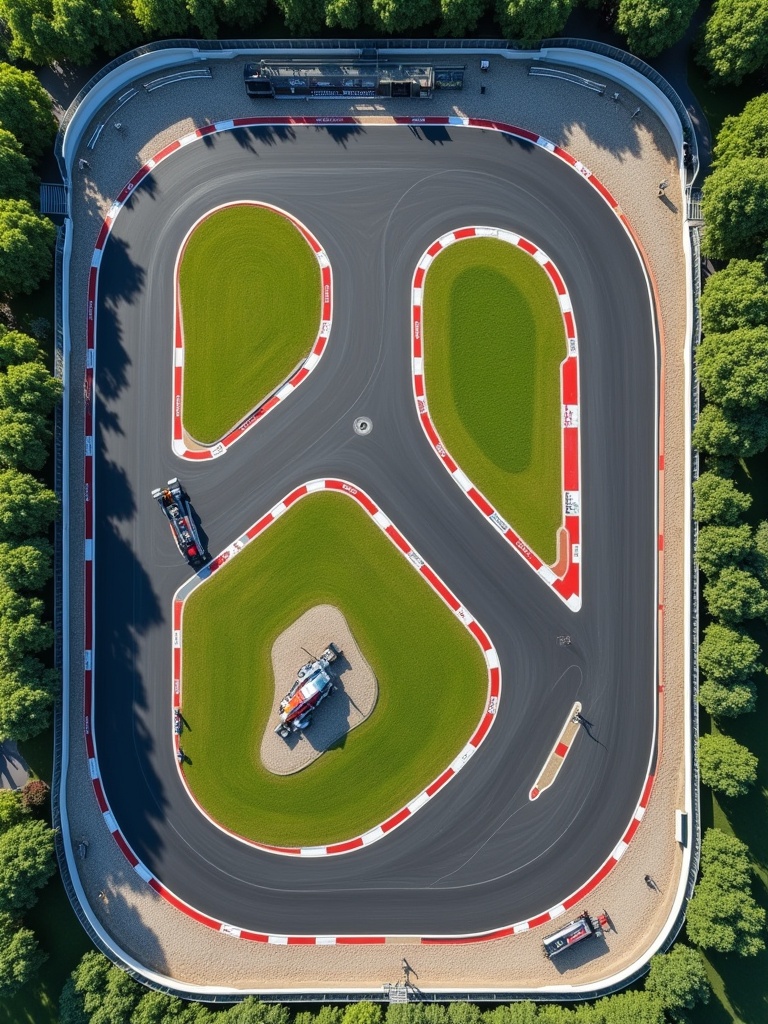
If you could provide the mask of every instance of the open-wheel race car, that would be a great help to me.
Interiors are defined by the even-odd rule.
[[[333,676],[329,670],[330,666],[342,652],[336,644],[331,642],[319,658],[311,660],[299,669],[296,680],[287,695],[282,699],[279,709],[280,722],[274,731],[285,740],[294,732],[308,728],[315,708],[333,691]]]
[[[152,497],[156,499],[169,522],[172,534],[181,553],[192,568],[198,570],[206,564],[208,557],[200,541],[197,529],[193,518],[189,499],[178,478],[172,478],[164,488],[157,488],[152,491]]]

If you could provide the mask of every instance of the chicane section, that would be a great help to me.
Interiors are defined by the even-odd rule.
[[[383,935],[421,934],[426,942],[507,934],[549,920],[582,899],[619,859],[639,824],[651,791],[655,761],[656,697],[656,532],[657,367],[653,314],[641,262],[614,201],[584,167],[535,134],[484,121],[471,124],[492,132],[464,132],[464,119],[402,119],[421,129],[380,131],[349,119],[281,119],[278,124],[224,122],[169,146],[127,184],[100,233],[90,276],[86,421],[86,735],[94,788],[111,830],[135,868],[159,893],[213,927],[265,941],[383,941]],[[248,124],[259,156],[258,200],[278,200],[323,235],[349,303],[327,365],[307,383],[303,402],[288,403],[226,459],[185,479],[215,550],[241,534],[257,513],[313,475],[350,479],[376,502],[397,509],[398,524],[499,640],[499,660],[508,679],[521,680],[480,753],[451,785],[452,800],[437,799],[383,841],[344,857],[302,862],[244,848],[216,831],[190,805],[177,777],[159,668],[168,663],[166,604],[184,573],[145,494],[176,467],[161,446],[170,380],[157,357],[170,328],[161,310],[171,308],[158,268],[171,262],[186,229],[211,203],[251,197],[250,155],[233,137]],[[576,617],[508,552],[438,466],[414,414],[408,362],[395,337],[419,252],[457,223],[494,223],[540,239],[566,278],[582,332],[582,452],[590,506],[582,524],[590,557],[582,566],[585,603]],[[599,710],[600,744],[579,744],[553,788],[533,804],[526,791],[573,701],[574,689],[592,722]],[[350,443],[352,420],[369,414],[377,425],[375,436]],[[164,159],[203,134],[219,133],[210,147],[193,147],[173,161]],[[94,377],[97,286],[99,301],[100,372]],[[147,244],[160,215],[165,229],[157,246]],[[93,630],[96,590],[111,598],[99,601],[99,632]],[[574,644],[560,649],[553,638],[565,631]],[[367,218],[365,237],[346,226]],[[131,586],[109,587],[117,570]],[[132,214],[114,224],[123,206]],[[135,191],[154,168],[148,187]]]

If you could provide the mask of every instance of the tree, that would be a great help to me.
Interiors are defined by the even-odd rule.
[[[464,38],[470,36],[475,30],[478,22],[485,12],[488,5],[487,0],[440,0],[440,12],[442,19],[439,34],[455,38]]]
[[[32,169],[31,163],[22,150],[21,144],[11,132],[0,128],[0,199],[16,198],[33,199],[35,194],[37,179]]]
[[[702,782],[714,791],[732,797],[745,795],[756,780],[758,760],[747,748],[728,736],[720,734],[704,734],[699,741],[699,758]]]
[[[727,567],[704,586],[704,597],[712,616],[732,625],[747,619],[758,618],[768,613],[768,596],[759,579],[747,570],[734,567]]]
[[[707,678],[700,686],[698,696],[699,703],[714,719],[729,718],[734,718],[754,710],[757,702],[757,690],[752,680],[727,686]]]
[[[763,451],[768,445],[768,416],[764,410],[725,410],[714,404],[708,404],[702,411],[692,435],[692,442],[694,447],[713,456],[719,457],[749,458]]]
[[[21,363],[39,361],[41,354],[40,348],[35,338],[21,332],[8,330],[4,325],[0,324],[0,370],[5,370],[11,365]]]
[[[754,563],[756,571],[761,577],[764,583],[768,584],[768,521],[762,521],[756,528],[754,536]]]
[[[632,0],[620,0],[615,25],[617,31],[626,37],[629,49],[633,52],[645,57],[654,57],[677,42],[685,33],[692,16],[699,4],[699,0]]]
[[[696,350],[696,363],[700,383],[709,401],[725,407],[732,406],[755,409],[763,405],[768,399],[768,324],[760,326],[740,328],[725,334],[708,334]]]
[[[183,0],[132,0],[132,9],[134,17],[145,34],[159,38],[170,38],[185,35],[189,25],[189,13]]]
[[[0,789],[0,835],[13,825],[17,824],[28,816],[28,812],[24,805],[20,791],[12,790]]]
[[[0,577],[12,590],[41,590],[53,575],[53,548],[46,538],[37,538],[18,545],[0,542]]]
[[[26,657],[14,664],[4,664],[0,671],[0,739],[26,740],[40,733],[49,726],[53,702],[58,693],[60,680],[58,670],[44,667],[38,659]],[[3,651],[2,660],[8,661]]]
[[[227,1013],[215,1015],[206,1007],[196,1003],[187,1003],[178,998],[154,990],[143,995],[132,1013],[131,1024],[206,1024],[215,1022],[220,1020],[222,1024],[229,1018]]]
[[[56,39],[52,24],[51,0],[0,0],[0,17],[5,23],[10,40],[8,51],[11,58],[25,60],[38,65],[44,65],[56,59],[57,53]]]
[[[737,565],[747,560],[754,550],[751,526],[747,524],[736,526],[723,526],[711,525],[703,526],[699,532],[696,553],[696,560],[699,567],[708,577],[716,576],[724,567]]]
[[[483,1024],[535,1024],[538,1017],[536,1004],[530,1001],[525,1001],[497,1007],[484,1013],[483,1017]],[[389,1019],[386,1024],[390,1024]]]
[[[45,611],[44,601],[39,598],[22,595],[13,590],[5,582],[0,582],[0,649],[2,653],[0,657],[6,663],[20,659],[29,654],[38,653],[50,647],[53,641],[53,632],[50,624],[41,621]]]
[[[765,924],[765,911],[755,903],[750,890],[752,873],[748,847],[734,836],[714,828],[707,830],[703,838],[701,852],[701,876],[687,909],[687,929],[691,942],[703,948],[710,948],[722,952],[735,952],[743,956],[756,955],[766,947],[762,934]]]
[[[439,0],[370,0],[374,24],[377,29],[390,34],[399,34],[432,22],[438,17],[439,9]]]
[[[364,19],[363,6],[363,0],[326,0],[325,11],[325,22],[328,27],[339,27],[349,31],[358,27]]]
[[[342,1024],[382,1024],[382,1011],[378,1004],[363,1001],[349,1005],[345,1010],[342,1020]]]
[[[45,534],[58,514],[59,504],[55,493],[31,476],[14,470],[0,470],[0,541],[21,541],[33,536]]]
[[[0,835],[0,912],[12,914],[28,910],[37,902],[37,891],[48,881],[55,871],[54,846],[54,833],[44,820],[29,819],[12,826]]]
[[[763,262],[740,259],[732,259],[726,267],[709,277],[700,300],[702,328],[705,335],[724,334],[744,328],[768,325],[768,279]]]
[[[753,259],[760,255],[763,247],[768,241],[768,161],[757,157],[744,157],[718,166],[708,177],[703,191],[702,212],[705,223],[703,246],[708,256],[724,259],[735,257]]]
[[[50,416],[61,397],[63,388],[61,381],[55,377],[39,362],[32,362],[9,366],[5,373],[0,375],[0,405],[10,408],[43,416]]]
[[[284,18],[287,30],[292,34],[297,35],[306,34],[310,35],[320,30],[324,21],[324,0],[275,0],[276,5]]]
[[[761,69],[768,60],[768,3],[764,0],[718,0],[705,26],[697,59],[717,82],[738,85],[746,75]]]
[[[52,13],[57,52],[60,57],[81,65],[89,64],[96,50],[102,49],[110,55],[126,51],[137,44],[141,37],[139,27],[128,0],[52,0]]]
[[[11,65],[0,62],[0,126],[9,131],[17,138],[29,158],[34,163],[52,146],[56,132],[56,124],[51,109],[51,99],[33,73],[22,71]],[[0,16],[7,20],[3,12],[10,0],[0,0]]]
[[[703,959],[700,952],[680,943],[676,943],[669,952],[653,956],[650,963],[650,970],[645,981],[645,991],[658,999],[673,1021],[686,1020],[686,1011],[694,1009],[700,1003],[707,1004],[711,994],[711,989]]]
[[[226,25],[249,27],[260,24],[266,14],[267,4],[266,0],[219,0],[219,20]]]
[[[739,115],[726,117],[718,133],[714,150],[716,164],[726,163],[731,159],[751,156],[768,158],[768,93],[764,93],[747,102]],[[707,287],[720,273],[711,277]]]
[[[588,1010],[589,1016],[594,1024],[665,1024],[666,1020],[661,1003],[650,994],[644,991],[628,991],[600,999],[595,1005]]]
[[[504,34],[523,43],[532,43],[544,38],[556,35],[562,30],[574,6],[575,0],[497,0],[497,17]]]
[[[709,471],[702,474],[693,485],[695,502],[694,507],[694,518],[701,524],[709,523],[734,526],[738,523],[742,515],[748,511],[752,503],[752,497],[738,489],[732,479],[723,477]]]
[[[6,914],[0,914],[0,997],[8,998],[12,996],[26,983],[33,978],[42,964],[48,957],[40,950],[33,932],[25,928],[16,928],[11,917]]]
[[[760,662],[762,652],[759,644],[751,637],[743,631],[717,623],[712,623],[704,630],[704,637],[699,647],[699,667],[706,677],[720,684],[729,686],[735,683],[745,682],[764,670]]]
[[[53,246],[56,234],[55,226],[48,218],[37,214],[27,200],[1,199],[0,204],[0,293],[31,293],[50,275],[53,263]]]
[[[60,1002],[60,1024],[131,1024],[133,1012],[143,994],[143,988],[127,974],[111,964],[103,954],[93,951],[86,953],[64,986]]]
[[[0,467],[37,471],[41,470],[47,461],[50,453],[51,429],[46,418],[36,414],[0,408]]]

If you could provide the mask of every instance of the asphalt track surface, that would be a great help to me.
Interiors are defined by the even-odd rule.
[[[655,755],[656,361],[653,320],[640,260],[616,216],[586,181],[544,150],[500,134],[470,128],[346,127],[251,128],[208,136],[164,160],[127,201],[105,248],[99,278],[96,392],[96,700],[94,725],[103,785],[116,820],[135,853],[163,884],[200,911],[245,929],[296,935],[446,935],[486,931],[539,914],[581,886],[614,850],[630,820]],[[188,489],[214,555],[298,484],[316,477],[336,475],[364,488],[486,629],[499,652],[504,688],[495,726],[473,759],[433,801],[379,843],[340,857],[290,858],[253,849],[220,832],[195,809],[178,778],[171,741],[171,604],[173,592],[189,576],[149,491],[177,474]],[[582,610],[572,614],[460,492],[431,449],[416,416],[409,376],[409,303],[412,272],[424,249],[446,231],[477,223],[519,232],[546,250],[566,281],[573,302],[580,347],[582,482]],[[322,362],[301,387],[220,459],[185,464],[171,453],[173,266],[189,225],[215,205],[245,198],[273,203],[302,220],[326,248],[334,273],[334,326]],[[534,803],[527,795],[576,699],[593,728],[579,736],[555,785]],[[355,435],[352,421],[363,414],[374,421],[370,436]],[[573,638],[566,648],[555,641],[564,632]]]

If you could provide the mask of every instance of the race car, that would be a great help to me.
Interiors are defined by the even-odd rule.
[[[192,515],[189,499],[178,478],[174,478],[163,488],[154,489],[151,494],[157,501],[169,521],[173,536],[181,553],[192,568],[198,570],[206,564],[208,557],[201,543]]]
[[[293,732],[309,727],[314,709],[333,691],[333,677],[329,670],[330,666],[342,652],[335,643],[330,643],[320,658],[311,660],[299,669],[296,680],[288,693],[280,703],[279,712],[280,722],[274,731],[286,740]]]

